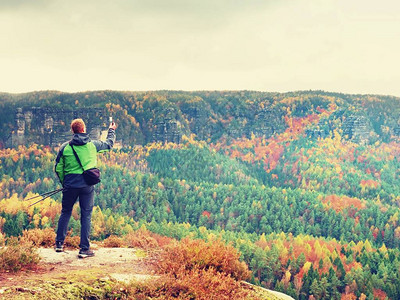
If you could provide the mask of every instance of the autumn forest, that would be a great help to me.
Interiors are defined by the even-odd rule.
[[[251,272],[249,282],[281,292],[298,299],[400,299],[400,118],[400,99],[388,96],[366,95],[351,95],[313,91],[295,92],[283,94],[246,91],[202,92],[165,91],[151,92],[119,92],[107,91],[70,94],[49,91],[23,94],[0,94],[0,241],[13,236],[22,236],[27,230],[56,228],[61,208],[61,196],[57,194],[33,206],[27,198],[61,187],[54,173],[54,163],[58,145],[35,144],[35,131],[25,131],[26,143],[9,146],[10,135],[16,132],[16,110],[34,107],[74,110],[79,117],[79,111],[88,108],[101,108],[118,123],[117,134],[118,147],[99,156],[102,181],[96,188],[95,207],[92,219],[92,240],[103,240],[111,236],[124,236],[143,227],[156,234],[181,240],[187,237],[209,241],[216,239],[234,247]],[[70,224],[72,237],[80,234],[79,207],[75,206]],[[68,120],[62,120],[68,132]],[[32,128],[42,125],[32,123]]]

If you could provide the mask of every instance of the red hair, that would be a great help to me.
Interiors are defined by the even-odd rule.
[[[83,120],[81,119],[76,119],[71,122],[71,129],[73,132],[74,133],[84,133],[85,131],[85,124]]]

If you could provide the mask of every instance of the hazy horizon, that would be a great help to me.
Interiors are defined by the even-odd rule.
[[[361,93],[349,93],[337,91],[319,90],[304,90],[278,91],[266,91],[245,89],[239,90],[232,89],[230,90],[224,89],[216,90],[218,89],[208,90],[193,90],[171,89],[163,89],[141,90],[123,90],[103,89],[89,90],[73,91],[51,90],[46,90],[35,90],[19,92],[14,92],[0,91],[0,94],[14,94],[14,95],[35,93],[48,92],[55,92],[59,93],[72,94],[89,93],[109,91],[113,92],[122,93],[131,93],[154,92],[163,92],[163,91],[188,93],[195,92],[242,92],[240,91],[255,92],[277,94],[305,93],[309,92],[313,92],[318,93],[318,92],[330,94],[336,94],[351,95],[358,96],[356,95],[364,96],[368,95],[373,96],[379,96],[400,98],[400,96],[393,95],[389,94],[383,94]]]
[[[0,4],[0,31],[3,41],[0,58],[0,92],[16,93],[50,90],[65,92],[78,92],[102,90],[129,91],[173,90],[195,91],[206,90],[250,90],[266,92],[283,92],[316,90],[354,94],[374,94],[400,96],[399,52],[400,20],[400,4],[392,0],[383,3],[356,0],[351,2],[330,0],[270,1],[257,0],[249,2],[226,0],[213,1],[159,0],[74,1],[46,0],[31,1],[19,0],[2,0]]]

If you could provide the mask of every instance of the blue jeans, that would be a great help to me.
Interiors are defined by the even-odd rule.
[[[90,247],[89,238],[91,227],[91,218],[93,209],[94,199],[94,189],[93,185],[88,187],[80,188],[66,188],[63,190],[62,205],[62,209],[60,218],[59,218],[57,231],[56,242],[63,244],[67,233],[68,225],[71,215],[73,207],[79,196],[79,202],[81,213],[81,228],[80,245],[79,245],[82,250],[88,250]]]

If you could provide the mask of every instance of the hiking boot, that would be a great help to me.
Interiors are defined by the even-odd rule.
[[[61,242],[56,242],[55,247],[55,251],[58,252],[63,252],[63,243]]]
[[[79,252],[78,257],[81,258],[91,257],[95,255],[94,251],[87,249],[89,250],[82,250],[82,248]]]

